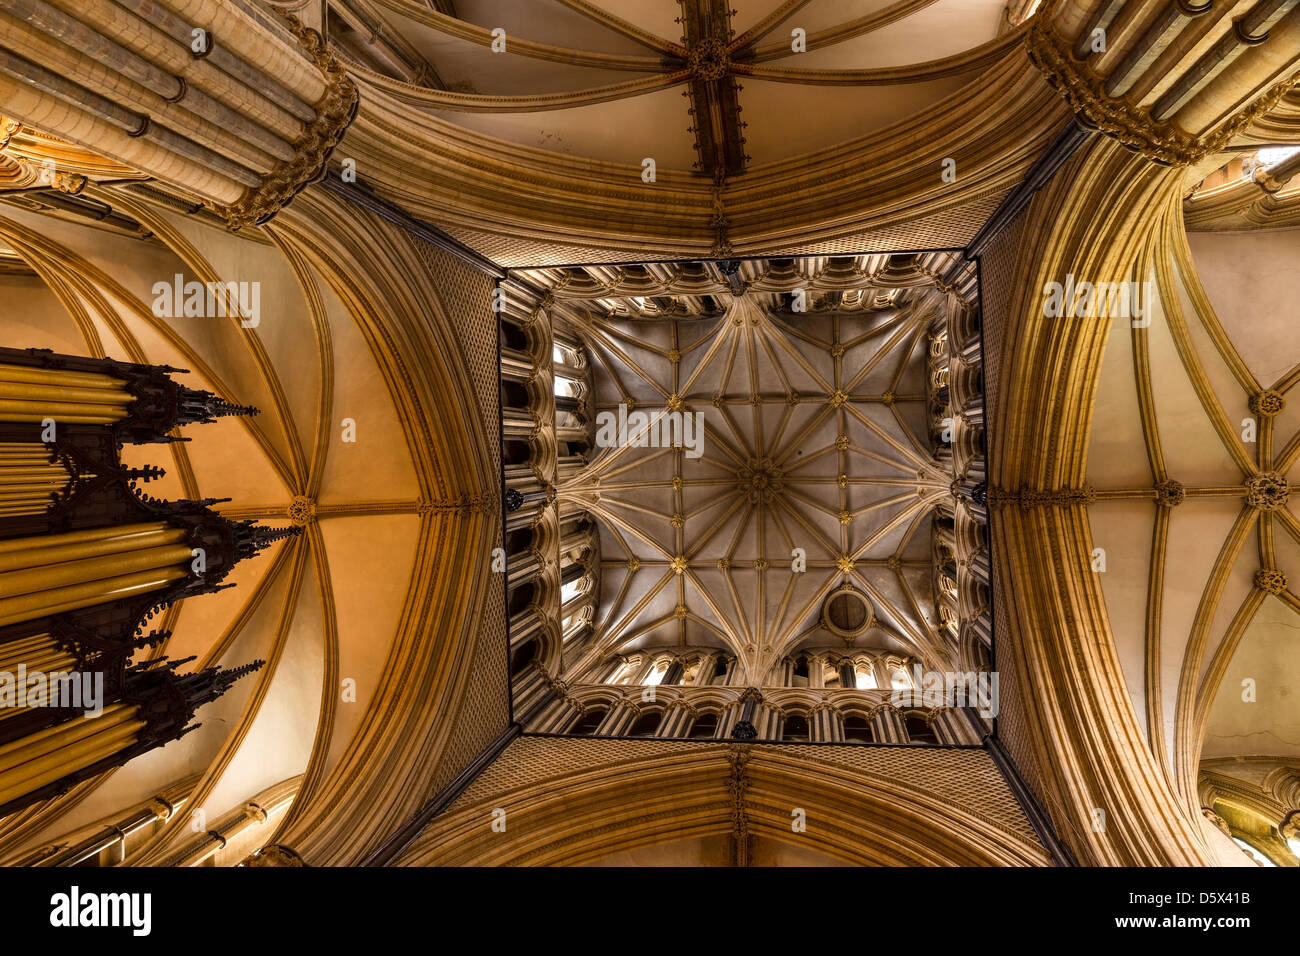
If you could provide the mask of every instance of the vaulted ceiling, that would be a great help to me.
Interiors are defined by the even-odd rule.
[[[937,501],[951,496],[952,478],[934,458],[926,409],[928,333],[947,303],[936,282],[954,262],[949,254],[746,261],[723,273],[718,263],[532,272],[530,278],[549,289],[588,353],[596,389],[588,414],[616,418],[630,413],[699,415],[704,428],[699,449],[634,446],[635,425],[620,447],[597,448],[588,466],[556,489],[589,509],[599,520],[603,561],[601,598],[589,658],[603,661],[611,652],[663,646],[723,647],[735,655],[751,684],[764,684],[781,657],[800,645],[846,646],[821,624],[822,604],[843,587],[865,596],[875,612],[854,646],[883,648],[935,663],[946,660],[950,646],[938,633],[931,575],[929,518]],[[804,311],[793,309],[796,288],[805,289]]]
[[[1285,330],[1300,288],[1291,264],[1300,251],[1295,231],[1263,234],[1184,233],[1171,223],[1168,239],[1171,258],[1151,263],[1150,278],[1159,294],[1149,328],[1115,329],[1109,339],[1092,427],[1088,479],[1099,498],[1089,510],[1095,544],[1106,550],[1107,565],[1101,579],[1134,705],[1147,714],[1153,749],[1192,761],[1204,734],[1204,757],[1261,754],[1300,756],[1300,671],[1293,645],[1300,619],[1300,524],[1290,492],[1300,451],[1300,408],[1292,388],[1300,376],[1300,353]]]
[[[440,526],[468,515],[463,488],[487,486],[495,469],[484,430],[463,445],[479,463],[448,471],[430,459],[428,423],[414,405],[438,360],[424,361],[419,385],[410,383],[367,302],[382,303],[385,316],[408,309],[407,329],[416,328],[443,309],[418,245],[399,229],[374,225],[359,244],[335,224],[328,226],[331,257],[388,249],[386,261],[419,262],[402,280],[365,266],[345,270],[359,285],[313,257],[320,241],[313,223],[333,221],[327,196],[310,217],[283,217],[273,230],[248,230],[237,237],[120,188],[90,186],[78,197],[84,208],[111,203],[116,223],[88,225],[85,216],[44,215],[7,203],[0,212],[0,240],[24,269],[3,276],[7,308],[0,324],[5,344],[174,367],[177,380],[259,408],[261,414],[186,428],[182,443],[124,447],[125,462],[161,466],[167,474],[140,490],[160,499],[214,498],[221,513],[278,527],[299,524],[304,532],[237,566],[228,578],[233,588],[173,605],[159,624],[172,635],[153,653],[197,660],[187,668],[265,660],[266,667],[199,712],[197,731],[0,823],[0,857],[121,813],[185,779],[186,808],[130,862],[159,861],[188,837],[189,808],[202,809],[208,822],[272,786],[288,781],[290,799],[299,804],[365,747],[367,721],[391,701],[399,722],[419,711],[384,689],[393,680],[427,697],[444,677],[471,667],[470,652],[451,668],[420,642],[434,640],[427,621],[439,619],[413,609],[428,599],[434,575],[420,573],[420,554],[435,548],[451,557],[458,542],[486,549],[488,531],[461,529],[453,543],[440,547]],[[172,316],[157,309],[159,281],[169,290],[178,275],[186,281],[231,280],[257,287],[260,307],[250,328],[237,318]],[[475,614],[474,638],[502,652],[504,622],[485,628],[479,609],[485,581],[452,600],[452,614]],[[507,719],[503,673],[492,684],[481,723],[468,731],[488,740]],[[400,662],[404,646],[429,663],[428,682]],[[495,356],[480,348],[488,400],[495,391]],[[442,745],[422,734],[406,736],[410,757]],[[457,356],[458,376],[467,374],[454,337],[432,351]],[[259,846],[287,821],[281,815],[261,830]],[[439,406],[439,435],[451,434],[444,400]],[[495,427],[495,405],[475,427]],[[492,318],[483,311],[477,320],[484,340]],[[346,771],[341,778],[356,786],[366,775]],[[442,638],[443,653],[457,655],[456,644]],[[352,215],[349,228],[368,228]],[[472,388],[462,379],[455,395]]]
[[[334,35],[357,58],[363,80],[476,133],[569,155],[636,165],[651,157],[663,168],[694,170],[712,178],[736,174],[751,165],[783,160],[848,140],[916,113],[965,86],[1019,39],[1004,34],[1004,0],[666,0],[654,3],[637,0],[539,0],[525,4],[492,0],[457,0],[454,16],[416,0],[348,0],[335,4]],[[497,53],[482,43],[497,30],[505,31]],[[824,108],[806,108],[811,96]]]

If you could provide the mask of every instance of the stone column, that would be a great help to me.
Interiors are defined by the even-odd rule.
[[[902,717],[892,705],[882,704],[874,711],[871,721],[874,740],[883,743],[903,743],[908,740],[904,722]]]

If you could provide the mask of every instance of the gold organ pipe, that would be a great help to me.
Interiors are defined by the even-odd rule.
[[[122,389],[127,385],[126,381],[103,373],[69,371],[65,370],[36,368],[6,364],[0,364],[0,382],[11,382],[68,387],[112,389]]]
[[[114,405],[124,407],[134,401],[135,397],[123,389],[81,388],[6,381],[0,379],[0,399],[11,399],[38,402],[50,401],[83,403],[97,405]]]
[[[0,593],[12,598],[79,584],[85,584],[136,572],[148,571],[188,561],[192,550],[186,545],[172,545],[142,550],[125,552],[0,573]]]
[[[63,535],[21,539],[36,544],[26,551],[13,550],[6,552],[0,542],[0,573],[46,566],[106,555],[125,553],[172,545],[185,539],[185,530],[163,524],[126,526],[110,530],[141,529],[96,540],[60,541]]]
[[[85,403],[29,401],[0,398],[0,420],[19,422],[40,422],[47,418],[66,423],[81,424],[109,424],[127,417],[126,409],[108,405],[103,406]]]
[[[79,741],[59,748],[56,752],[44,754],[29,763],[10,771],[0,772],[0,803],[7,802],[55,781],[67,775],[113,755],[130,746],[147,723],[142,720],[134,720],[121,726],[103,730]],[[85,724],[97,723],[99,719],[80,718],[70,722]]]
[[[9,598],[0,599],[0,627],[28,620],[78,609],[160,589],[171,582],[187,576],[188,571],[180,566],[152,570]]]
[[[80,718],[51,726],[0,746],[0,772],[6,771],[27,761],[41,753],[49,751],[88,735],[78,727],[89,724],[93,726],[95,732],[119,725],[135,716],[136,704],[115,703],[105,707],[98,718]]]

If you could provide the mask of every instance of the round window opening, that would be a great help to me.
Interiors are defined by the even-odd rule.
[[[822,622],[827,629],[838,636],[850,640],[867,630],[873,619],[872,606],[868,598],[861,592],[851,587],[835,591],[825,602],[822,609]]]

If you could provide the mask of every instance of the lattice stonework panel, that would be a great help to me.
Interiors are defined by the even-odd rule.
[[[738,767],[748,762],[757,763],[814,761],[861,775],[865,784],[898,788],[956,808],[1005,833],[1012,843],[1026,847],[1039,847],[1036,836],[989,754],[981,749],[931,749],[842,746],[810,748],[791,745],[754,745],[742,748],[722,742],[542,737],[524,737],[511,744],[444,812],[452,815],[476,807],[510,804],[510,794],[545,792],[549,787],[560,786],[576,774],[598,771],[606,777],[619,775],[620,767],[690,754],[717,758],[719,778],[734,777]]]
[[[680,253],[666,254],[639,251],[634,254],[628,251],[582,245],[569,245],[501,235],[446,225],[443,230],[458,241],[505,268],[537,268],[562,264],[584,264],[627,261],[632,258],[641,261],[668,261],[707,255],[708,251],[702,246],[697,250],[683,249]]]
[[[997,398],[1004,336],[1014,273],[1016,252],[1024,229],[1023,213],[990,243],[980,262],[985,390],[990,421],[996,422],[998,418]],[[1001,709],[998,721],[998,736],[1027,784],[1041,803],[1044,792],[1040,774],[1026,730],[1022,692],[1016,683],[1012,648],[999,641],[997,624],[1006,606],[1002,577],[995,574],[993,578],[994,632],[995,663],[999,673]]]
[[[892,224],[878,230],[856,231],[813,243],[734,243],[735,256],[773,256],[849,255],[867,253],[900,252],[921,249],[958,249],[966,246],[1004,198],[1005,192],[983,197],[962,207],[908,222]],[[445,231],[460,242],[506,268],[518,269],[630,261],[672,261],[712,257],[710,249],[703,245],[670,253],[553,243],[448,226]]]
[[[499,470],[499,399],[496,318],[489,308],[494,285],[491,279],[432,246],[420,244],[423,261],[436,280],[470,374],[494,468]],[[439,791],[505,730],[509,720],[507,693],[502,675],[507,660],[505,592],[499,580],[494,580],[485,606],[471,670],[471,677],[448,747],[428,790],[431,794]],[[501,534],[499,524],[491,531],[496,541]]]
[[[525,737],[514,742],[467,787],[448,808],[450,812],[514,789],[529,787],[564,778],[574,773],[624,762],[711,748],[722,750],[721,745],[683,741],[619,739],[596,739]]]
[[[1037,838],[1024,814],[988,753],[977,749],[914,749],[875,747],[833,746],[816,748],[816,760],[851,768],[866,774],[907,782],[909,786],[927,791],[1000,828],[1009,831],[1030,842],[1037,842]],[[774,745],[770,750],[796,758],[809,759],[808,749],[795,746]]]
[[[988,418],[993,422],[998,418],[996,404],[1002,353],[1002,345],[1017,250],[1024,227],[1023,214],[1012,221],[1005,230],[990,243],[980,259],[980,278],[983,339],[983,365]]]
[[[868,232],[857,232],[820,242],[772,247],[751,247],[747,244],[737,244],[737,254],[776,256],[845,255],[866,253],[893,252],[920,249],[951,249],[964,248],[993,213],[1006,194],[998,192],[954,210]]]

